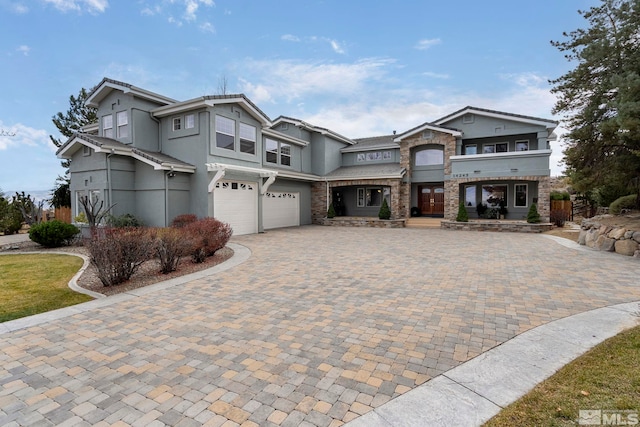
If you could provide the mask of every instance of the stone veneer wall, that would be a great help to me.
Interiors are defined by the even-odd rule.
[[[401,183],[400,179],[372,179],[368,180],[364,179],[362,180],[347,180],[323,182],[316,182],[312,184],[312,224],[322,224],[327,212],[327,183],[329,187],[328,193],[331,194],[333,189],[338,187],[353,186],[386,186],[390,187],[391,205],[389,206],[391,213],[391,220],[401,218],[400,213],[400,191]]]
[[[447,195],[447,205],[445,208],[445,218],[451,220],[455,220],[460,200],[460,185],[469,183],[498,181],[531,181],[538,182],[538,197],[537,208],[543,223],[550,222],[550,196],[551,180],[549,176],[521,176],[517,177],[509,176],[498,176],[500,177],[472,178],[455,178],[445,181],[445,192]]]
[[[449,134],[433,131],[433,138],[429,139],[424,139],[422,133],[407,138],[401,141],[400,146],[400,166],[406,169],[406,176],[409,182],[405,183],[401,186],[400,201],[400,218],[406,218],[410,217],[411,201],[411,189],[412,163],[412,148],[425,145],[439,145],[443,147],[444,153],[444,175],[448,177],[451,173],[451,156],[456,155],[456,141],[455,137]],[[451,212],[450,204],[445,201],[445,210],[444,214],[446,218],[456,214],[458,208],[456,203],[455,209]],[[449,200],[452,198],[445,188],[445,197]]]

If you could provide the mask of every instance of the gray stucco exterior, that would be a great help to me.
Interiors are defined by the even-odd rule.
[[[505,185],[512,218],[520,218],[532,202],[548,198],[549,160],[549,140],[557,123],[550,120],[467,107],[432,123],[426,123],[404,133],[353,140],[327,129],[283,115],[272,121],[244,95],[205,96],[185,101],[177,101],[123,82],[105,78],[88,97],[88,104],[97,108],[99,120],[92,133],[80,133],[68,140],[58,151],[58,157],[72,159],[70,170],[73,214],[79,214],[78,196],[90,195],[111,206],[113,215],[132,214],[152,226],[166,226],[179,214],[192,213],[198,216],[227,216],[233,223],[235,216],[247,216],[246,224],[236,224],[241,232],[261,232],[271,227],[314,223],[324,216],[332,198],[340,194],[343,215],[377,216],[381,192],[389,202],[393,218],[405,218],[420,203],[429,209],[427,191],[444,195],[443,209],[436,207],[430,214],[451,218],[458,204],[471,194],[470,186],[476,186],[477,203],[481,203],[490,185]],[[541,202],[543,218],[549,214]],[[520,207],[514,204],[516,190]],[[470,216],[474,215],[473,206],[468,206]]]

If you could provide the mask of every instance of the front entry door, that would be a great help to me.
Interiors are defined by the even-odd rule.
[[[422,215],[444,215],[444,186],[435,185],[423,185],[418,187],[419,206],[421,210]]]

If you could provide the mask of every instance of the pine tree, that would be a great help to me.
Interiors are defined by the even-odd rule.
[[[537,209],[537,206],[534,202],[530,207],[527,216],[527,222],[530,223],[537,223],[541,222],[541,219],[539,213]]]
[[[383,202],[379,211],[379,219],[383,219],[387,220],[391,218],[391,213],[388,205],[386,199],[383,199]]]
[[[624,189],[633,178],[640,177],[640,45],[637,40],[640,29],[640,0],[602,0],[599,5],[579,13],[588,21],[589,27],[564,33],[565,41],[551,41],[552,45],[564,53],[567,60],[578,63],[575,68],[549,83],[554,85],[552,92],[559,97],[552,112],[565,115],[567,130],[564,160],[574,189],[582,193],[605,186]]]
[[[456,219],[456,221],[461,222],[468,222],[469,220],[468,213],[465,207],[464,202],[460,202],[458,211]]]

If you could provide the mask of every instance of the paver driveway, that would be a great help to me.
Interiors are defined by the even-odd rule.
[[[33,327],[0,334],[0,425],[309,425],[320,426],[339,425],[371,410],[433,377],[530,328],[578,312],[617,303],[640,300],[640,263],[635,259],[603,253],[575,251],[539,235],[407,229],[358,229],[309,226],[233,238],[253,251],[249,261],[219,274]]]

